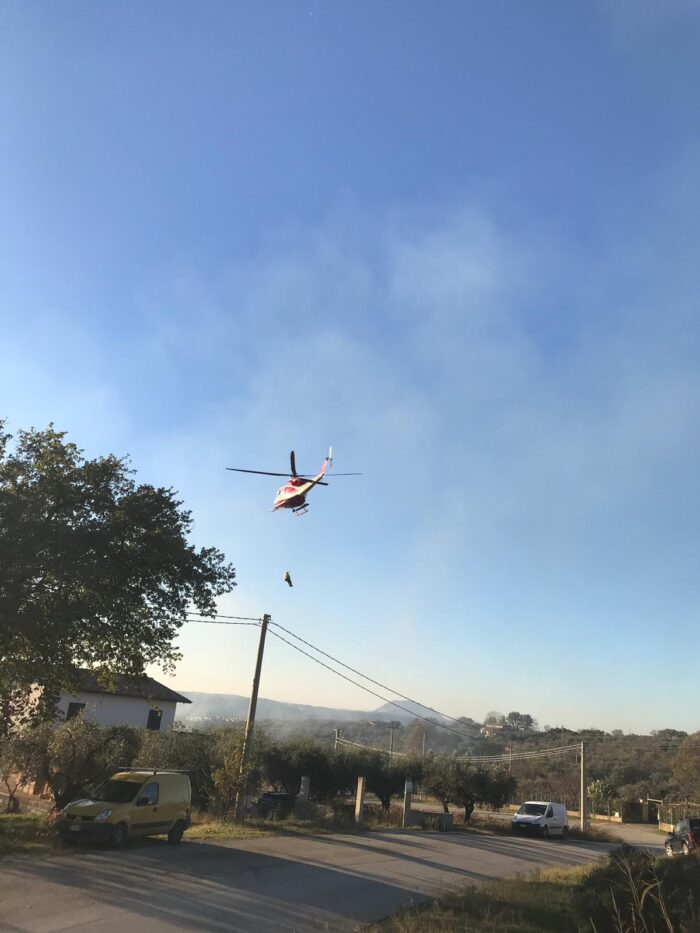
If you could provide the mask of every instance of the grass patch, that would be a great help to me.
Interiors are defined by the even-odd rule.
[[[186,839],[210,839],[250,838],[273,835],[325,834],[339,831],[338,828],[327,822],[312,820],[300,820],[292,818],[280,820],[249,819],[240,824],[202,814],[204,815],[193,817],[192,825],[186,834]]]
[[[513,835],[510,821],[478,815],[471,818],[468,823],[456,822],[455,828],[466,832],[485,833],[490,833],[502,835]],[[572,839],[608,843],[618,845],[623,843],[621,836],[606,826],[592,826],[587,830],[582,832],[578,826],[570,825],[568,837]],[[552,841],[559,841],[557,837],[552,837]]]
[[[567,933],[579,930],[575,909],[575,897],[580,883],[591,868],[579,867],[572,869],[553,869],[539,872],[527,879],[498,880],[466,886],[458,891],[447,894],[428,904],[405,911],[369,928],[376,933],[423,933],[437,930],[453,933],[464,931],[471,933],[537,933]]]
[[[22,853],[39,854],[48,854],[61,848],[60,841],[55,830],[50,825],[45,814],[0,814],[0,857]]]
[[[592,933],[658,933],[672,931],[687,933],[700,930],[700,904],[696,893],[700,890],[700,854],[670,860],[622,845],[596,864],[567,869],[542,870],[526,878],[504,879],[465,886],[423,905],[401,912],[370,928],[375,933],[426,933],[432,931],[475,933]]]

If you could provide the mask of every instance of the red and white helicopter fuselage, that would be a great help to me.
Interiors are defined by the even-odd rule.
[[[318,485],[328,485],[328,481],[324,479],[326,472],[332,464],[332,449],[331,447],[319,471],[313,478],[297,474],[294,450],[290,452],[290,475],[285,484],[278,489],[273,505],[273,512],[282,509],[290,509],[296,514],[303,514],[308,508],[306,498],[311,489]],[[227,467],[226,469],[236,472],[249,473],[268,476],[284,476],[288,474],[266,471]],[[346,474],[333,474],[337,476],[362,475],[358,473],[348,473]]]
[[[324,462],[318,474],[313,478],[307,479],[297,476],[290,477],[287,483],[278,489],[273,506],[273,512],[282,509],[291,509],[295,512],[302,512],[307,509],[306,496],[310,490],[321,482],[331,461],[330,452]]]

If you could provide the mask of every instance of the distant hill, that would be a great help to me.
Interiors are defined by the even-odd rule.
[[[417,715],[442,721],[447,721],[409,701],[395,701],[408,712],[387,703],[375,710],[364,711],[290,703],[262,698],[258,699],[257,718],[286,722],[290,722],[313,719],[320,720],[331,720],[339,722],[359,721],[376,718],[409,722]],[[192,724],[203,721],[227,719],[236,720],[245,720],[248,711],[249,697],[231,694],[221,694],[192,691],[181,691],[192,701],[191,705],[181,705],[178,709],[177,720]]]

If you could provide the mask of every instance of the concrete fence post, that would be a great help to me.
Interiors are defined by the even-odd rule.
[[[403,809],[402,827],[405,828],[412,825],[411,816],[411,805],[412,801],[413,785],[411,781],[407,779],[405,783]]]
[[[355,811],[355,823],[359,825],[363,823],[364,817],[365,786],[366,782],[366,777],[358,777],[357,784]]]

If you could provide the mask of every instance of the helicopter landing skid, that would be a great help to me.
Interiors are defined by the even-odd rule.
[[[293,514],[300,516],[306,514],[308,511],[309,507],[308,503],[305,503],[292,509]]]

